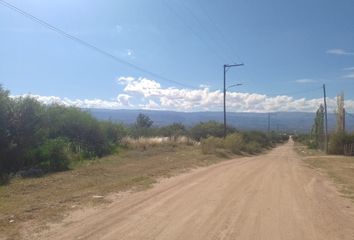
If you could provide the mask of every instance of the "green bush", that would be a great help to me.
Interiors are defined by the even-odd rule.
[[[261,152],[265,149],[273,147],[275,142],[282,142],[289,138],[286,136],[268,137],[265,133],[254,131],[249,132],[233,133],[228,135],[225,139],[212,136],[201,140],[201,144],[202,152],[206,154],[215,154],[218,149],[225,149],[235,154],[247,153],[252,154],[256,154]],[[273,139],[276,138],[276,139],[273,143]]]
[[[248,132],[243,132],[244,140],[246,144],[248,144],[252,143],[253,146],[254,144],[253,142],[257,143],[261,148],[265,148],[272,147],[272,142],[270,138],[265,133],[257,131],[250,131]]]
[[[162,136],[166,137],[175,138],[181,136],[185,136],[187,135],[187,131],[184,125],[180,123],[173,123],[173,124],[166,126],[163,127],[159,129],[159,135]]]
[[[343,132],[341,133],[336,133],[329,136],[329,140],[328,153],[331,154],[344,154],[344,145],[349,144],[353,144],[354,142],[354,134],[348,134]]]
[[[219,138],[211,136],[209,137],[201,140],[201,148],[203,153],[206,154],[212,154],[217,152],[215,151],[219,148],[223,148],[223,139],[221,138]]]
[[[254,154],[262,152],[263,148],[264,149],[261,144],[255,141],[251,141],[244,145],[242,150],[247,153]]]
[[[219,137],[223,137],[224,135],[224,125],[221,123],[214,121],[210,121],[206,122],[201,122],[190,129],[190,137],[198,141],[199,141],[206,138],[210,136]],[[227,132],[228,134],[236,132],[236,130],[235,129],[231,127],[227,127]]]
[[[58,138],[54,139],[50,139],[46,141],[43,145],[41,145],[37,151],[37,157],[41,160],[39,164],[39,167],[45,170],[52,171],[58,171],[67,170],[69,167],[70,161],[69,148],[69,144],[65,139],[61,138]]]
[[[225,148],[234,153],[237,154],[241,153],[241,152],[244,147],[244,142],[243,135],[240,133],[232,133],[234,134],[227,135],[227,136],[224,141],[224,148]]]
[[[299,135],[295,135],[292,137],[295,142],[298,142],[305,145],[309,148],[312,149],[316,149],[317,147],[316,143],[315,142],[312,138],[310,134],[297,134]]]

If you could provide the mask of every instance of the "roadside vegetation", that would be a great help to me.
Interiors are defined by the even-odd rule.
[[[348,133],[345,128],[345,116],[344,101],[344,97],[343,93],[337,96],[336,123],[336,128],[334,132],[329,132],[327,137],[328,143],[328,149],[327,153],[333,155],[343,155],[354,156],[354,133]],[[325,145],[326,141],[325,130],[325,111],[323,105],[321,104],[315,115],[314,122],[311,132],[307,134],[302,134],[294,135],[293,138],[296,141],[303,144],[309,148],[318,150],[325,151],[326,147]]]
[[[246,154],[256,154],[260,153],[265,150],[273,147],[277,144],[282,143],[288,140],[288,136],[279,134],[273,132],[269,135],[262,132],[254,131],[250,131],[248,132],[235,132],[226,136],[226,138],[222,138],[213,136],[210,136],[206,138],[201,140],[201,148],[203,153],[208,154],[222,154],[225,150],[239,155]]]
[[[126,134],[126,130],[121,124],[99,121],[94,118],[88,113],[73,107],[67,107],[59,105],[44,105],[32,98],[27,97],[15,98],[9,98],[9,92],[0,88],[0,183],[6,183],[11,175],[18,174],[24,177],[40,176],[45,173],[65,170],[69,169],[71,163],[77,161],[84,159],[92,159],[110,154],[115,151],[122,138]]]
[[[340,94],[337,98],[337,108],[336,113],[337,117],[336,130],[328,134],[328,153],[325,152],[324,110],[321,104],[316,113],[312,130],[310,134],[301,134],[293,136],[293,138],[297,143],[296,148],[299,153],[303,157],[303,161],[310,167],[318,170],[326,175],[334,182],[338,189],[344,196],[349,198],[354,201],[354,133],[348,133],[345,129],[345,121],[344,98],[343,94]]]
[[[193,168],[206,166],[236,157],[232,154],[223,157],[201,154],[200,149],[194,145],[169,143],[149,145],[144,151],[140,143],[122,149],[117,153],[91,161],[82,161],[72,165],[70,171],[63,171],[53,174],[47,174],[38,178],[13,178],[9,184],[0,186],[0,239],[22,239],[26,234],[23,222],[31,226],[31,231],[43,231],[49,224],[60,221],[69,211],[76,210],[89,206],[99,206],[117,198],[122,191],[139,191],[150,187],[159,179],[173,176],[187,171]]]
[[[237,132],[233,127],[227,127],[228,136],[223,140],[223,124],[214,121],[202,122],[188,129],[180,123],[176,123],[162,127],[154,127],[153,122],[149,117],[143,114],[139,114],[134,125],[128,126],[108,121],[99,121],[83,110],[73,107],[68,107],[56,104],[50,105],[45,105],[29,97],[11,98],[8,91],[0,88],[0,184],[6,184],[12,177],[39,177],[49,173],[68,170],[75,164],[88,160],[93,161],[98,158],[119,152],[122,149],[136,146],[143,150],[155,145],[168,144],[176,146],[180,144],[201,145],[202,152],[208,154],[226,150],[234,154],[250,153],[254,154],[272,146],[276,143],[285,140],[279,135],[274,133],[269,135],[259,132]]]
[[[69,209],[77,209],[88,204],[99,204],[109,201],[109,196],[120,191],[145,189],[162,177],[169,177],[196,167],[205,166],[242,155],[257,154],[286,140],[288,136],[275,133],[267,134],[260,132],[241,132],[231,127],[227,128],[227,137],[223,139],[223,124],[215,121],[202,122],[188,128],[178,122],[168,126],[156,127],[148,115],[139,114],[135,123],[129,126],[109,121],[98,121],[87,112],[78,108],[59,105],[44,105],[30,97],[11,98],[8,92],[0,87],[0,239],[5,236],[10,239],[20,239],[24,222],[35,222],[35,226],[45,227],[47,223],[61,219]]]
[[[296,148],[297,152],[301,155],[304,162],[310,167],[319,171],[324,174],[333,181],[337,188],[340,193],[345,197],[349,198],[354,202],[354,157],[347,156],[333,155],[324,155],[324,153],[315,149],[310,149],[306,146],[301,144],[296,144]]]

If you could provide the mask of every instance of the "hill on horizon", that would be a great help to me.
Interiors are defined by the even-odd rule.
[[[130,125],[134,123],[139,113],[142,113],[149,116],[154,122],[154,126],[165,126],[176,122],[181,123],[189,127],[200,122],[203,122],[211,120],[216,121],[223,122],[223,112],[181,112],[173,111],[151,110],[138,109],[134,110],[121,109],[117,110],[101,109],[88,109],[89,112],[95,117],[100,120],[110,120],[116,122],[122,122],[123,124]],[[275,112],[270,115],[270,130],[305,133],[310,131],[312,127],[315,115],[315,113],[307,112]],[[268,127],[268,113],[240,112],[229,112],[227,115],[227,124],[242,130],[254,130],[267,131]],[[335,128],[335,113],[328,113],[328,126],[331,133]],[[354,131],[354,119],[348,118],[346,122],[348,131]]]

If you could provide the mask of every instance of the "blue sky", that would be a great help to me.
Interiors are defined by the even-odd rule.
[[[347,109],[354,111],[354,2],[350,0],[300,0],[296,1],[226,0],[219,1],[203,0],[125,0],[85,1],[53,0],[49,1],[35,0],[6,0],[12,4],[55,26],[120,58],[171,80],[183,83],[178,85],[121,64],[64,37],[1,5],[0,10],[0,83],[14,95],[32,94],[44,102],[58,101],[85,107],[167,109],[187,111],[210,110],[221,110],[222,65],[226,63],[244,62],[246,66],[232,69],[226,74],[230,85],[241,81],[244,85],[233,89],[229,92],[230,111],[293,111],[298,110],[313,111],[320,102],[322,82],[327,85],[330,106],[334,105],[334,97],[343,89],[347,102]]]

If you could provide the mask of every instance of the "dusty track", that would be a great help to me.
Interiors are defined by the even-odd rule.
[[[293,149],[292,141],[273,150],[266,155],[237,159],[194,171],[190,173],[167,180],[146,191],[127,195],[102,210],[84,214],[81,219],[72,220],[68,219],[63,225],[54,228],[41,238],[46,239],[117,239],[121,240],[130,239],[199,239],[203,240],[208,239],[261,239],[278,240],[295,239],[299,240],[312,239],[330,240],[339,239],[354,239],[354,225],[353,204],[339,196],[337,192],[319,174],[304,166],[298,156]]]

